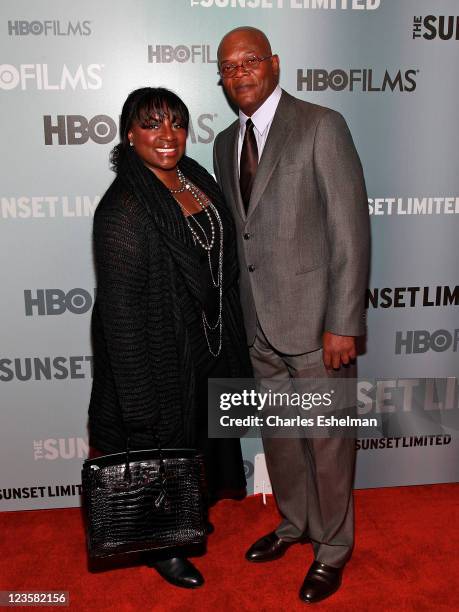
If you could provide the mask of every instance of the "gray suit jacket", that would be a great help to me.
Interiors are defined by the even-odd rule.
[[[239,124],[238,119],[216,137],[214,149],[214,166],[216,177],[232,210],[236,225],[240,271],[240,291],[248,342],[254,344],[257,317],[267,338],[274,348],[286,354],[299,354],[321,348],[324,330],[341,335],[357,336],[364,334],[364,294],[367,284],[369,253],[369,219],[367,198],[361,164],[345,121],[340,114],[330,109],[302,101],[283,91],[276,111],[256,174],[247,216],[244,211],[239,187],[237,149]]]

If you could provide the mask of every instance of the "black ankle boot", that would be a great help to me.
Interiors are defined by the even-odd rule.
[[[170,583],[176,586],[186,588],[196,588],[200,586],[204,583],[203,577],[194,565],[186,558],[173,557],[173,558],[162,560],[151,561],[147,563],[148,566],[156,569],[161,576]]]

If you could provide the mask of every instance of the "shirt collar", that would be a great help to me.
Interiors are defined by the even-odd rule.
[[[263,134],[267,127],[273,119],[276,110],[281,97],[282,92],[281,88],[278,84],[275,89],[255,113],[250,117],[259,134]],[[249,117],[240,110],[239,113],[240,129],[244,127],[246,122]]]

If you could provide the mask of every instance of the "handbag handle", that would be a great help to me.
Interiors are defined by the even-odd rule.
[[[164,483],[166,476],[166,471],[164,462],[163,451],[161,444],[160,439],[156,432],[152,429],[152,434],[155,440],[158,451],[159,457],[159,475]],[[126,456],[124,477],[130,484],[132,481],[132,476],[130,466],[130,438],[128,434],[126,437],[126,447],[125,456]]]

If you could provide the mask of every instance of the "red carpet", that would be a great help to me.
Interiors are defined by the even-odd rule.
[[[291,547],[281,560],[265,564],[251,565],[243,559],[244,550],[257,538],[277,525],[277,514],[271,497],[266,508],[258,495],[241,502],[224,501],[217,505],[210,516],[217,530],[209,539],[207,554],[194,560],[205,576],[206,584],[196,591],[177,589],[164,582],[153,570],[140,566],[88,574],[80,511],[76,509],[0,513],[1,552],[0,569],[0,590],[65,590],[70,592],[70,610],[170,611],[209,610],[215,611],[238,610],[261,611],[304,610],[308,607],[297,599],[297,592],[312,558],[309,544]],[[355,552],[344,574],[343,587],[330,599],[314,607],[325,610],[459,610],[459,484],[356,491],[355,495],[357,535]]]

